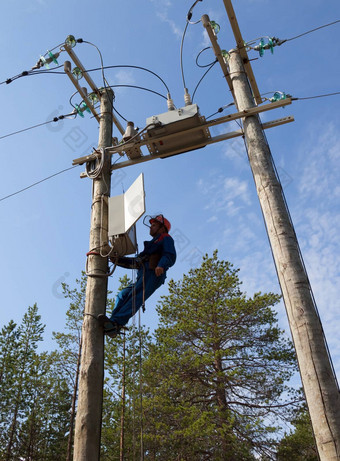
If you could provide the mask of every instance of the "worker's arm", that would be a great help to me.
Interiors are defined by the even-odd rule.
[[[112,262],[121,267],[129,269],[136,269],[140,267],[140,261],[138,258],[130,257],[115,257],[117,258],[112,257],[110,258]]]
[[[176,260],[176,252],[174,244],[174,241],[170,235],[166,235],[168,236],[165,236],[162,243],[163,243],[163,248],[162,255],[158,263],[157,267],[155,271],[158,276],[157,272],[160,272],[160,274],[169,269],[169,267],[173,266]],[[160,268],[164,270],[162,272],[156,270]]]

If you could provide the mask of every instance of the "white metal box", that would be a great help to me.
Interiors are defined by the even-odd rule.
[[[145,213],[145,202],[144,181],[143,174],[141,174],[124,194],[116,196],[110,197],[108,203],[109,214],[108,219],[108,237],[117,255],[122,256],[136,252],[137,246],[135,224],[140,217]]]

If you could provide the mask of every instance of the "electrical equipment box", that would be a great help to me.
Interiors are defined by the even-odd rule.
[[[108,219],[108,234],[109,240],[112,246],[112,256],[124,256],[136,252],[137,248],[136,230],[135,225],[138,220],[145,212],[145,203],[144,180],[143,174],[141,174],[124,194],[109,198],[108,205],[109,214]]]
[[[202,126],[205,122],[205,118],[199,114],[199,110],[197,104],[192,104],[187,106],[147,118],[146,125],[157,124],[161,124],[158,126],[150,126],[144,135],[150,154],[168,154],[168,156],[174,155],[206,146],[206,140],[210,139],[210,133],[207,127]]]

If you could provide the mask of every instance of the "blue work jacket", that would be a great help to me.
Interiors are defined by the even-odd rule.
[[[144,250],[137,256],[142,259],[146,257],[147,258],[153,255],[158,254],[160,258],[157,264],[158,267],[162,267],[166,271],[172,266],[173,266],[176,260],[176,252],[173,239],[170,235],[166,233],[156,235],[151,241],[144,241]]]

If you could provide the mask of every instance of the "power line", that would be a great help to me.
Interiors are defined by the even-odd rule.
[[[142,70],[147,72],[150,73],[158,78],[162,83],[165,87],[168,93],[170,92],[168,85],[165,82],[156,72],[154,72],[147,68],[141,66],[131,65],[114,65],[110,66],[104,66],[103,69],[122,68],[132,68]],[[94,69],[89,69],[85,71],[87,72],[91,72],[101,70],[101,68],[92,68]]]
[[[325,94],[312,96],[306,97],[292,97],[292,100],[303,100],[314,99],[318,98],[327,97],[331,96],[338,95],[340,94],[340,92],[333,92],[335,93],[331,93]]]
[[[192,102],[194,99],[194,97],[199,86],[207,74],[214,66],[217,62],[217,58],[212,64],[210,64],[208,68],[202,76],[198,82],[192,94]]]
[[[153,75],[159,79],[162,83],[166,89],[169,94],[170,92],[169,87],[163,79],[155,72],[147,68],[141,66],[131,65],[112,65],[108,66],[102,66],[97,68],[89,69],[84,70],[88,73],[96,71],[102,71],[107,69],[120,68],[128,68],[139,69],[149,73]],[[62,65],[49,70],[25,71],[17,75],[7,79],[0,83],[0,85],[4,84],[8,84],[15,80],[25,76],[31,76],[39,74],[46,74],[50,73],[51,74],[66,75],[65,71],[56,71],[54,70],[63,67]],[[90,44],[90,42],[84,42]],[[94,46],[96,45],[91,44]]]
[[[74,113],[69,113],[71,114],[63,115],[62,115],[51,120],[35,125],[16,131],[2,136],[1,135],[0,140],[14,135],[19,134],[26,131],[42,126],[46,125],[53,122],[56,122],[63,119],[73,115],[76,117],[78,115]]]
[[[135,85],[121,84],[117,84],[116,85],[112,85],[108,86],[111,88],[122,87],[133,88],[142,90],[153,93],[167,100],[167,97],[158,92],[155,91],[147,88]]]
[[[303,100],[307,100],[319,98],[332,96],[340,94],[340,90],[339,92],[330,93],[306,97],[298,97],[288,96],[291,97],[292,101]],[[206,120],[222,112],[227,108],[235,104],[233,102],[229,104],[221,107],[215,112],[206,118]],[[267,93],[262,93],[261,96],[264,96],[268,94],[273,94],[276,92],[265,92]]]
[[[286,39],[280,39],[276,37],[265,37],[268,39],[268,43],[264,43],[264,37],[248,41],[244,46],[246,48],[252,49],[256,51],[260,51],[261,56],[261,50],[268,49],[273,50],[273,47],[280,46],[285,43],[296,39],[329,26],[336,24],[340,22],[340,20],[336,20],[332,22],[327,24],[325,24],[320,26],[302,33],[296,36]],[[257,40],[261,40],[260,44],[254,47],[252,46]]]
[[[66,73],[63,71],[61,72],[55,71],[55,70],[64,66],[62,65],[59,66],[52,69],[34,70],[24,71],[12,77],[7,79],[2,82],[0,82],[0,85],[13,83],[13,81],[18,79],[22,77],[31,76],[39,74],[48,74],[46,73],[63,75]]]
[[[286,42],[289,41],[294,40],[303,36],[309,34],[313,32],[321,29],[335,24],[340,22],[340,20],[337,20],[332,22],[318,27],[305,32],[296,36],[285,40]]]
[[[5,200],[9,198],[25,191],[37,185],[54,177],[65,172],[75,168],[79,166],[80,165],[76,165],[62,170],[45,178],[34,183],[26,187],[8,195],[1,198],[0,197],[0,202]]]

